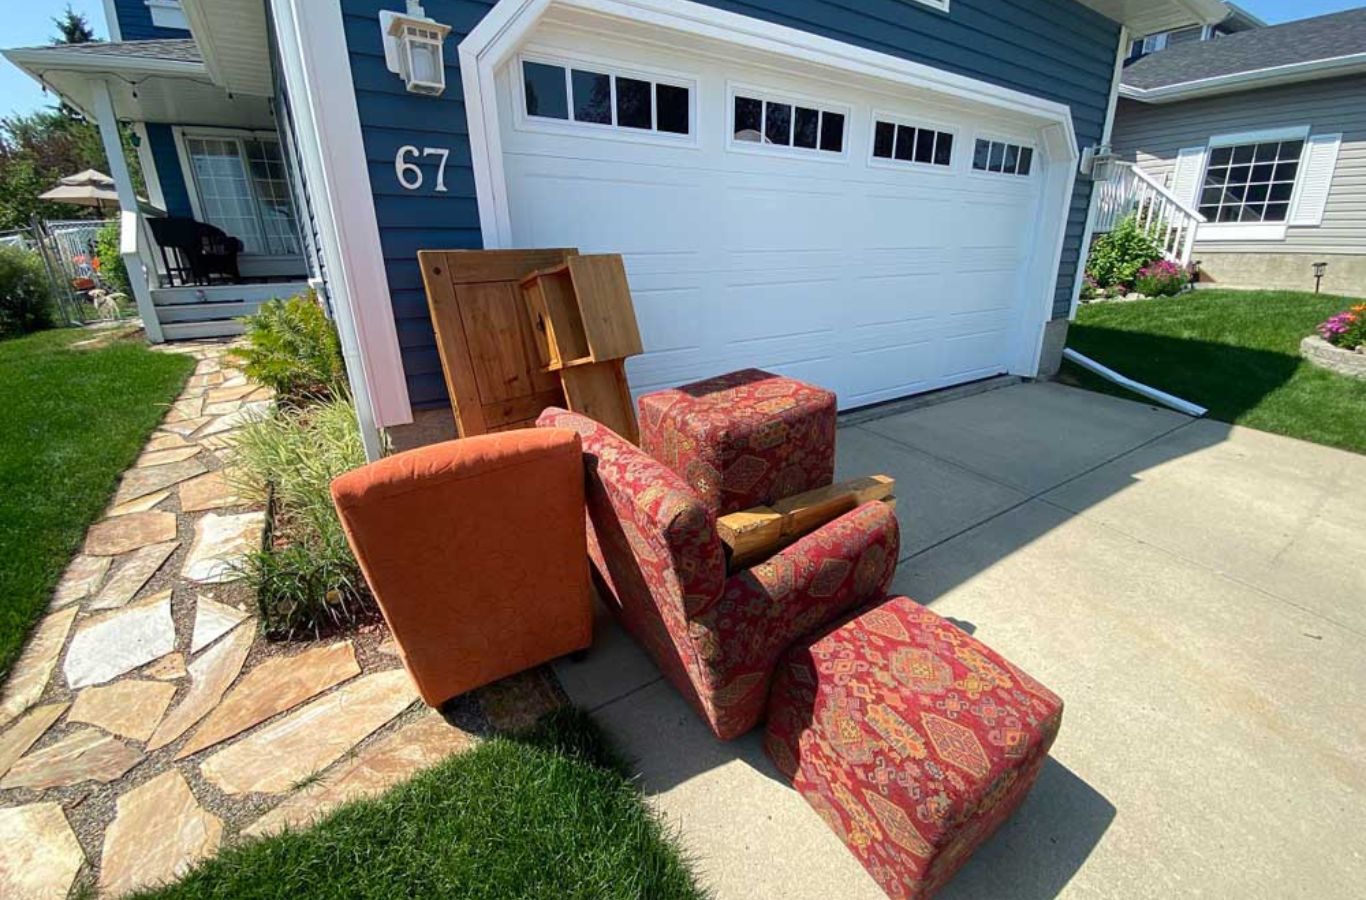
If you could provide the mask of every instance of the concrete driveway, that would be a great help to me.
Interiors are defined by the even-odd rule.
[[[976,634],[1060,694],[1068,706],[1052,758],[1027,803],[941,895],[946,898],[1360,897],[1366,869],[1366,458],[1057,385],[1023,384],[845,426],[839,435],[839,475],[886,472],[897,477],[904,550],[895,587]],[[588,659],[556,668],[571,698],[590,709],[638,762],[642,786],[694,856],[696,869],[718,898],[876,898],[880,891],[809,807],[782,782],[761,752],[757,732],[730,744],[719,744],[624,634],[607,620]]]

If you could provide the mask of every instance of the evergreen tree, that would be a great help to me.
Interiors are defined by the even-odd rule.
[[[52,20],[60,34],[51,41],[55,45],[91,43],[98,40],[92,28],[83,14],[75,12],[69,3],[63,15]]]

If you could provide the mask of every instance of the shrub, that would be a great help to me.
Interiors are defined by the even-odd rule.
[[[1185,289],[1189,280],[1187,273],[1178,265],[1167,260],[1159,260],[1143,268],[1134,279],[1134,288],[1137,292],[1151,297],[1162,296],[1175,296]]]
[[[235,445],[235,488],[248,498],[263,501],[274,494],[273,546],[249,555],[243,571],[257,595],[263,627],[273,637],[291,637],[307,631],[316,635],[325,627],[347,625],[365,615],[372,606],[362,576],[346,541],[328,489],[332,479],[367,462],[353,405],[344,399],[333,399],[298,408],[278,408],[266,417],[243,427]]]
[[[1317,327],[1317,331],[1323,339],[1336,346],[1348,349],[1359,349],[1366,348],[1366,304],[1359,304],[1326,320]]]
[[[1132,285],[1140,270],[1161,258],[1160,248],[1154,239],[1142,231],[1137,222],[1136,216],[1130,215],[1118,224],[1115,229],[1096,240],[1087,262],[1086,273],[1101,287],[1108,288],[1118,285]]]
[[[111,291],[130,295],[131,289],[128,274],[120,249],[121,229],[118,221],[111,221],[99,230],[95,238],[96,264],[100,278]]]
[[[273,388],[283,402],[297,404],[313,399],[347,396],[346,375],[337,332],[313,292],[286,299],[264,303],[256,314],[243,318],[248,346],[233,351],[249,379]]]
[[[1095,280],[1089,275],[1085,275],[1080,292],[1079,299],[1086,301],[1095,299],[1099,296],[1103,296],[1102,290]]]
[[[10,337],[52,327],[54,323],[53,288],[41,259],[37,253],[20,247],[0,246],[0,337]]]

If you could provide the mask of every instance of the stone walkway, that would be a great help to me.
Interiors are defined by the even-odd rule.
[[[258,635],[250,592],[236,580],[236,563],[261,540],[265,514],[235,498],[227,475],[235,429],[268,407],[271,392],[250,383],[225,355],[229,344],[204,342],[163,347],[196,358],[196,369],[71,564],[0,696],[0,898],[64,897],[75,887],[113,896],[173,879],[230,840],[300,825],[350,799],[380,790],[472,744],[489,727],[517,727],[563,699],[538,673],[492,686],[448,715],[465,727],[457,727],[421,705],[381,624],[319,644],[271,644]]]

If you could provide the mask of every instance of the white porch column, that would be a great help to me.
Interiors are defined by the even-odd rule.
[[[115,183],[121,214],[121,249],[134,297],[149,341],[156,343],[164,342],[164,338],[151,294],[148,270],[138,248],[144,239],[141,233],[141,216],[133,183],[125,155],[109,85],[104,79],[90,79],[92,108],[100,134],[111,176]]]

